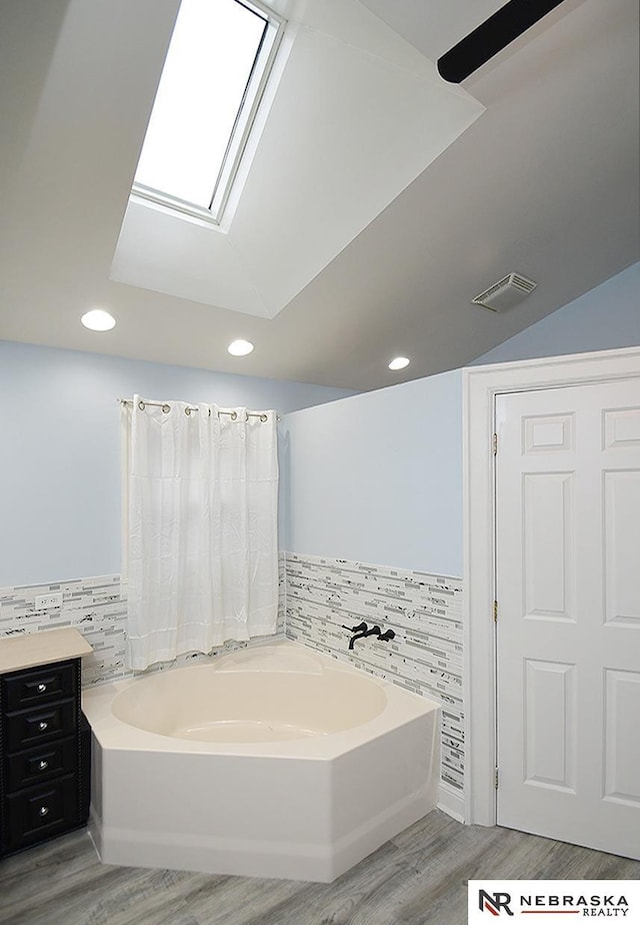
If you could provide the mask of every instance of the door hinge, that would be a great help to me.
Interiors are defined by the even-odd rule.
[[[493,618],[494,622],[497,622],[498,618],[498,602],[494,599],[493,606]]]
[[[499,770],[496,766],[495,771],[495,789],[497,790],[499,786]]]
[[[498,447],[498,437],[497,433],[493,433],[492,442],[492,446],[493,456],[497,455]]]

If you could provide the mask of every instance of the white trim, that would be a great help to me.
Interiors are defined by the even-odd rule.
[[[496,825],[495,759],[496,744],[494,623],[492,617],[494,594],[494,546],[493,525],[494,495],[494,459],[492,447],[495,396],[499,393],[594,383],[640,376],[640,347],[472,367],[463,370],[463,434],[464,628],[464,690],[465,712],[465,819],[468,824]]]
[[[161,207],[165,211],[173,215],[177,213],[182,217],[197,219],[201,222],[219,228],[219,222],[207,208],[183,200],[139,183],[133,182],[130,199],[144,205],[150,203]]]
[[[244,96],[239,108],[222,164],[216,180],[209,209],[214,220],[218,225],[222,220],[251,132],[268,83],[271,79],[274,64],[283,36],[287,21],[264,4],[247,0],[235,0],[248,8],[254,7],[258,13],[266,18],[266,30],[264,39],[259,48]]]
[[[129,542],[129,486],[131,418],[133,403],[129,404],[118,399],[120,407],[120,439],[121,461],[120,471],[121,483],[121,585],[126,584],[128,576]]]
[[[463,793],[455,789],[445,782],[440,781],[438,791],[437,808],[457,821],[461,823],[465,823],[465,801]]]

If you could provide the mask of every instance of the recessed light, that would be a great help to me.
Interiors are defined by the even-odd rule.
[[[110,330],[115,326],[116,322],[115,318],[105,310],[99,309],[95,309],[89,311],[82,315],[81,320],[82,324],[90,330],[103,332]]]
[[[227,349],[229,353],[234,356],[245,356],[251,353],[254,349],[254,345],[250,342],[242,339],[238,339],[229,344]]]
[[[389,370],[400,370],[408,366],[410,362],[409,358],[401,356],[394,358],[388,365]]]

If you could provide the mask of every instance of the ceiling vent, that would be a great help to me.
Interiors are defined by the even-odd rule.
[[[472,304],[476,304],[495,312],[502,312],[516,305],[529,295],[537,287],[536,283],[517,273],[511,273],[472,299]]]

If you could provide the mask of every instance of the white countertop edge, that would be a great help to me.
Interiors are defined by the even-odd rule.
[[[65,627],[56,629],[4,637],[0,637],[0,674],[11,672],[80,657],[91,653],[93,649],[78,630],[72,627]]]

